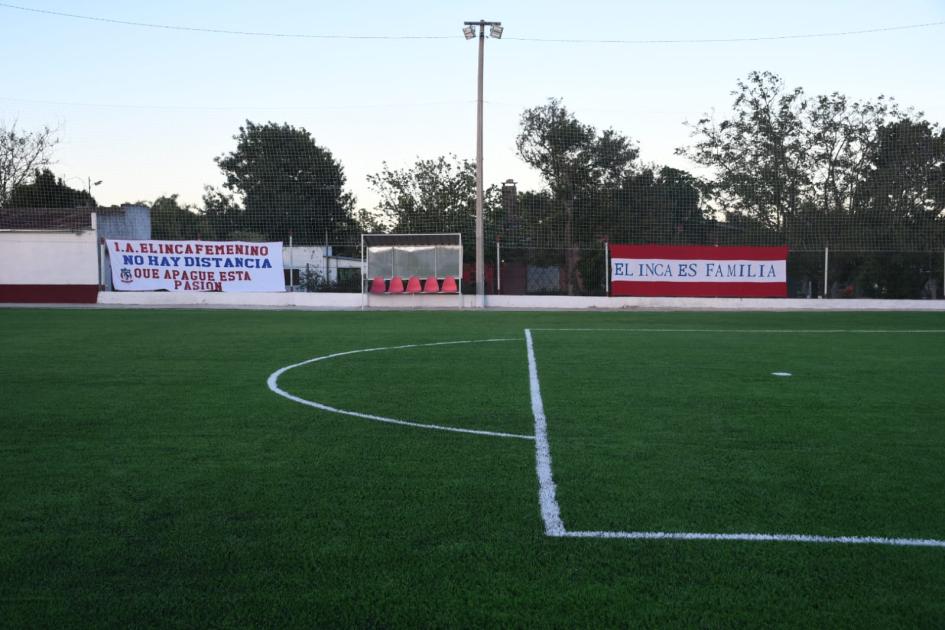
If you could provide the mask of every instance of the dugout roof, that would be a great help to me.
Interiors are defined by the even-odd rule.
[[[444,233],[442,234],[362,234],[364,244],[369,247],[395,247],[444,245],[451,246],[461,245],[461,233]]]

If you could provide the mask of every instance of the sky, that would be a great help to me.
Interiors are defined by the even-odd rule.
[[[113,0],[17,0],[9,5],[124,21],[224,30],[315,35],[376,36],[432,36],[436,39],[335,39],[254,36],[152,28],[24,11],[0,5],[0,121],[28,130],[54,126],[61,141],[55,152],[54,172],[76,189],[100,180],[93,193],[101,205],[150,200],[175,193],[185,202],[199,204],[205,185],[221,186],[223,177],[212,159],[235,148],[233,137],[245,121],[286,123],[305,128],[341,162],[360,207],[372,208],[378,199],[365,178],[383,167],[405,168],[418,159],[450,154],[474,159],[477,45],[461,36],[462,22],[483,19],[503,22],[503,39],[486,39],[484,161],[486,185],[514,179],[522,190],[540,187],[540,178],[516,156],[514,144],[521,112],[557,96],[581,121],[629,135],[639,146],[642,161],[696,170],[674,150],[691,142],[685,122],[730,110],[735,83],[754,70],[770,70],[811,95],[837,91],[859,100],[884,94],[920,111],[932,122],[945,123],[945,83],[942,79],[945,25],[853,35],[740,42],[644,43],[562,43],[514,39],[666,40],[749,38],[857,31],[945,21],[945,0],[760,2],[731,0],[642,2],[531,2],[314,2],[310,0],[121,2]]]

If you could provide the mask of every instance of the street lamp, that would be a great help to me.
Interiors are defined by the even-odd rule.
[[[81,182],[86,184],[86,191],[88,195],[89,199],[90,204],[92,200],[92,190],[93,186],[99,186],[104,182],[101,180],[92,181],[90,176],[84,179],[78,176],[70,176],[65,178],[64,182],[69,182],[73,180],[77,180]]]
[[[484,289],[484,241],[483,218],[483,72],[485,27],[490,26],[490,37],[500,39],[504,30],[500,22],[480,20],[480,21],[465,22],[463,31],[467,40],[475,37],[478,29],[479,42],[478,59],[477,133],[476,188],[476,302],[476,306],[481,308],[485,306]]]
[[[88,182],[88,190],[87,188],[89,199],[89,203],[92,203],[92,186],[98,186],[102,184],[102,180],[98,180],[93,183],[89,176],[87,180]]]

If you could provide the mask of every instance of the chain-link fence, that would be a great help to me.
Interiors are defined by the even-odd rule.
[[[899,252],[827,250],[789,251],[786,262],[787,276],[787,297],[794,298],[945,299],[945,252]],[[603,243],[593,248],[539,248],[513,247],[497,242],[486,245],[484,284],[486,295],[558,295],[603,296],[608,294],[608,257]],[[318,250],[322,260],[296,260],[290,290],[315,292],[322,291],[357,292],[361,290],[360,263],[357,248],[347,246]],[[475,293],[475,264],[468,252],[463,267],[463,292]],[[289,265],[287,261],[286,279],[289,285]]]
[[[507,135],[493,139],[493,169],[483,195],[487,293],[603,295],[608,291],[605,243],[683,245],[787,245],[788,294],[794,297],[942,298],[945,239],[945,129],[889,99],[856,102],[838,94],[809,97],[769,72],[754,72],[736,83],[731,110],[690,123],[691,142],[676,149],[677,166],[644,163],[637,143],[619,131],[585,122],[559,100],[496,114],[492,119]],[[282,242],[287,288],[308,291],[353,291],[361,288],[360,236],[364,233],[460,233],[464,248],[463,290],[474,289],[476,170],[474,162],[456,156],[446,144],[441,155],[391,167],[380,155],[359,181],[350,180],[339,158],[302,126],[246,121],[237,131],[230,149],[213,158],[223,184],[207,186],[199,203],[170,194],[145,202],[100,208],[91,177],[75,186],[54,173],[51,159],[33,160],[33,171],[23,169],[27,149],[44,156],[55,146],[49,129],[31,131],[9,125],[0,130],[0,239],[27,232],[96,230],[105,238]],[[527,171],[529,183],[515,182],[507,173]]]

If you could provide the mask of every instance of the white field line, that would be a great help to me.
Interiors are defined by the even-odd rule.
[[[699,333],[776,334],[780,333],[791,334],[925,334],[945,334],[945,329],[807,329],[693,329],[671,328],[534,328],[530,330],[546,332],[619,332],[642,333]]]
[[[788,542],[848,544],[868,544],[894,546],[945,547],[945,540],[908,538],[896,538],[869,536],[831,536],[792,534],[671,532],[644,531],[567,531],[557,535],[561,537],[577,538],[629,539],[640,540],[702,540],[725,541]]]
[[[556,497],[556,486],[553,479],[550,449],[547,433],[547,422],[541,396],[531,331],[597,331],[606,329],[537,329],[525,329],[532,409],[535,420],[536,468],[539,485],[539,502],[546,535],[550,537],[645,540],[688,540],[819,543],[824,544],[867,544],[888,546],[945,548],[945,540],[914,538],[867,536],[831,536],[800,534],[734,533],[676,532],[644,531],[567,531],[560,515],[560,507]],[[658,329],[655,332],[740,332],[734,331]],[[610,329],[613,331],[648,332],[654,329]],[[883,331],[814,331],[819,332],[887,332]],[[788,332],[751,330],[741,332]],[[945,332],[941,331],[908,331],[913,332]]]
[[[498,339],[492,339],[442,342],[361,349],[330,354],[313,358],[280,368],[271,374],[267,380],[267,385],[271,391],[294,402],[312,407],[324,411],[385,423],[434,430],[494,437],[533,440],[534,436],[481,430],[467,429],[442,425],[423,423],[341,409],[299,397],[285,391],[278,386],[278,380],[281,375],[292,369],[313,363],[344,356],[363,353],[424,347],[480,343],[519,341],[515,339]]]
[[[556,489],[552,474],[550,448],[547,437],[547,424],[542,401],[531,332],[528,328],[524,332],[526,342],[532,410],[535,422],[535,431],[536,469],[539,485],[539,498],[541,515],[544,522],[546,535],[558,537],[566,535],[566,530],[560,515],[560,510],[556,497]]]

